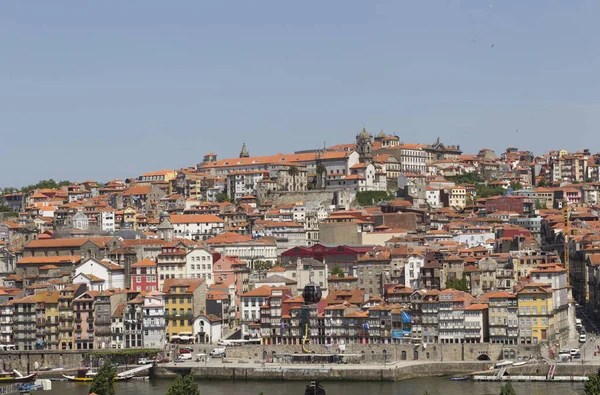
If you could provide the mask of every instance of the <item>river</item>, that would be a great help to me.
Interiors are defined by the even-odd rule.
[[[428,391],[430,395],[451,395],[456,394],[495,395],[499,394],[500,383],[468,382],[453,382],[447,378],[434,377],[392,382],[323,382],[327,395],[369,395],[374,394],[397,395],[421,395]],[[266,395],[303,395],[306,383],[291,381],[284,382],[276,381],[198,381],[201,395],[257,395],[262,391]],[[517,395],[536,395],[559,394],[564,395],[583,394],[583,383],[530,383],[518,382],[513,384]],[[161,380],[143,381],[134,380],[117,384],[117,395],[165,395],[172,380]],[[52,395],[88,395],[89,384],[60,381],[56,381],[52,383],[53,390],[47,392],[35,391],[39,394]]]

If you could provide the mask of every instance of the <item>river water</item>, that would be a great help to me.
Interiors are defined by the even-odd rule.
[[[470,382],[453,382],[447,378],[433,377],[393,382],[322,382],[328,395],[369,395],[373,394],[398,395],[422,395],[427,391],[432,395],[499,395],[500,383]],[[266,395],[303,395],[306,383],[291,381],[284,382],[276,381],[198,381],[201,395],[257,395],[262,391]],[[558,394],[562,395],[583,394],[583,383],[527,383],[519,382],[513,384],[517,395],[539,395]],[[117,384],[117,395],[165,395],[172,380],[159,380],[145,381],[134,380]],[[39,394],[50,395],[88,395],[89,384],[60,381],[56,381],[52,383],[53,390],[47,392],[35,391]]]

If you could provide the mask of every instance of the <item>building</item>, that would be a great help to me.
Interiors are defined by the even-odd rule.
[[[271,295],[272,288],[267,286],[262,286],[241,294],[241,324],[242,336],[259,337],[259,332],[252,333],[251,328],[255,324],[260,323],[261,313],[261,306],[265,305]]]
[[[146,348],[162,349],[166,343],[165,328],[166,323],[165,318],[165,307],[164,294],[159,291],[150,291],[145,296],[143,300],[142,312],[143,328],[143,347]]]
[[[125,277],[124,268],[107,259],[105,260],[99,260],[90,258],[75,267],[74,271],[75,277],[80,274],[92,275],[100,279],[104,280],[104,285],[100,291],[110,289],[125,288]]]
[[[144,259],[131,265],[131,289],[135,291],[158,291],[159,289],[157,266],[156,262],[149,259]]]
[[[208,314],[209,315],[201,314],[193,320],[193,330],[194,336],[200,344],[217,344],[222,338],[223,330],[222,323],[222,319],[214,315]]]
[[[143,311],[142,307],[143,303],[143,297],[139,294],[126,303],[123,309],[124,340],[124,345],[126,349],[135,348],[143,348]]]
[[[525,285],[517,291],[517,295],[519,326],[519,344],[524,345],[534,345],[551,342],[556,338],[556,333],[553,321],[553,304],[552,291],[548,288],[548,284],[530,283]]]
[[[293,280],[296,282],[296,286],[298,290],[303,290],[305,286],[312,282],[320,286],[324,297],[326,297],[329,291],[328,284],[328,265],[310,258],[303,259],[297,258],[296,262],[288,265],[284,266],[285,272],[281,272],[285,278]]]
[[[102,292],[95,296],[94,301],[94,349],[106,349],[111,348],[112,340],[112,333],[111,326],[113,313],[119,304],[125,303],[126,299],[126,293],[111,290]]]
[[[216,215],[191,215],[182,214],[178,215],[171,215],[170,221],[174,231],[174,236],[176,237],[193,240],[206,240],[216,236],[224,232],[225,226],[225,221]]]
[[[171,341],[182,336],[193,336],[193,321],[194,317],[205,312],[206,306],[206,296],[207,288],[205,279],[201,278],[197,279],[165,279],[162,292],[164,293],[166,326],[166,340]]]
[[[98,291],[86,291],[73,299],[72,306],[73,306],[74,336],[75,349],[80,350],[86,350],[93,349],[95,336],[94,328],[94,298],[98,295]]]
[[[514,345],[518,344],[518,323],[519,325],[517,295],[507,292],[491,292],[485,295],[489,302],[489,307],[488,311],[489,317],[489,343],[498,344]]]

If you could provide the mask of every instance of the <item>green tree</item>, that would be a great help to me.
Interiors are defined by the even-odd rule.
[[[546,209],[547,207],[547,201],[544,199],[537,199],[535,202],[535,208],[538,210],[542,209]]]
[[[501,386],[500,395],[516,395],[516,393],[510,381],[507,381],[506,383]]]
[[[263,277],[262,273],[268,270],[273,267],[272,263],[268,261],[258,260],[256,260],[252,262],[253,268],[253,270],[259,274],[259,280]]]
[[[115,367],[107,360],[103,364],[94,378],[91,387],[90,385],[89,393],[94,393],[98,395],[115,395],[116,393],[115,383],[114,379],[117,373]]]
[[[12,217],[17,217],[18,215],[18,213],[14,211],[7,206],[2,202],[0,202],[0,214],[5,214],[3,215],[7,218]]]
[[[472,195],[470,194],[468,194],[465,199],[465,202],[466,206],[470,206],[474,204],[474,200]]]
[[[588,381],[585,382],[584,387],[584,391],[586,395],[600,395],[600,368],[596,376],[590,376]]]
[[[394,196],[390,195],[385,191],[364,191],[362,192],[357,192],[356,199],[361,206],[370,206],[378,203],[385,200],[393,200]]]
[[[298,167],[295,165],[291,165],[288,169],[287,171],[289,176],[292,178],[292,190],[295,190],[296,185],[296,181],[297,177],[299,174],[300,173]]]
[[[446,281],[446,289],[450,289],[451,288],[459,291],[463,291],[468,292],[468,284],[466,276],[463,275],[463,277],[459,279],[457,278],[451,278]]]
[[[521,183],[517,182],[511,182],[510,185],[511,188],[515,191],[523,189],[523,187]]]
[[[228,195],[224,193],[220,193],[216,195],[216,198],[217,202],[221,203],[226,202],[230,202],[230,199]]]
[[[178,376],[168,389],[166,395],[199,395],[200,391],[192,373],[184,376]]]
[[[547,178],[541,178],[538,183],[538,187],[548,187],[548,185],[549,185],[547,180],[545,179]]]
[[[462,175],[451,176],[445,177],[447,180],[455,182],[457,184],[466,184],[464,183],[473,184],[478,184],[483,183],[486,181],[476,172],[469,172],[471,173],[460,174]]]
[[[331,273],[332,276],[336,276],[342,278],[345,276],[343,269],[340,267],[341,266],[337,264],[332,268]]]

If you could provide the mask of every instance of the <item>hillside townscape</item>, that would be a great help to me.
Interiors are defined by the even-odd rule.
[[[162,349],[173,343],[185,342],[215,345],[230,338],[270,345],[300,345],[299,323],[303,288],[311,282],[320,286],[324,297],[311,307],[310,344],[337,349],[353,344],[412,344],[415,349],[438,343],[483,343],[539,347],[536,354],[552,359],[561,348],[579,337],[574,306],[593,313],[599,308],[600,260],[600,157],[585,149],[574,153],[560,150],[537,154],[511,147],[500,153],[485,148],[474,154],[463,153],[458,145],[406,143],[384,131],[374,136],[364,129],[350,142],[313,150],[267,156],[251,156],[250,145],[243,144],[239,157],[222,159],[208,152],[197,165],[175,170],[155,170],[122,180],[57,182],[51,179],[29,187],[3,189],[0,234],[0,344],[27,350]]]

